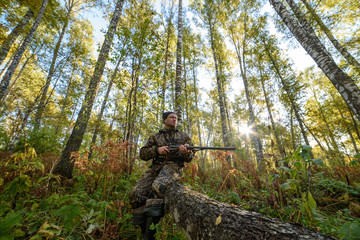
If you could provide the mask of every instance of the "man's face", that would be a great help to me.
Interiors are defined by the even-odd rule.
[[[173,113],[171,113],[164,121],[165,127],[169,128],[173,128],[176,127],[177,123],[177,115]]]

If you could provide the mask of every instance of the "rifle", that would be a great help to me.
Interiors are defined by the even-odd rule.
[[[213,150],[227,150],[225,151],[235,150],[235,147],[216,147],[200,146],[186,146],[187,149],[194,149],[199,151],[200,150],[204,150],[208,149]],[[172,151],[177,150],[180,146],[180,144],[176,144],[178,145],[171,145],[169,146],[169,150]]]

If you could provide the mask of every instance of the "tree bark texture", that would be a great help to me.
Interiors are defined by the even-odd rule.
[[[32,42],[34,35],[40,23],[46,9],[49,0],[43,0],[42,5],[29,32],[28,33],[23,42],[19,48],[14,55],[13,59],[4,76],[0,84],[0,106],[2,103],[3,99],[6,94],[11,78],[15,71],[15,70],[20,62],[21,58],[29,44]]]
[[[24,16],[21,20],[8,36],[6,40],[4,40],[0,48],[0,65],[1,65],[7,56],[12,45],[24,29],[24,27],[28,24],[30,20],[34,15],[33,11],[29,8],[25,15]]]
[[[317,37],[316,38],[309,34],[310,33],[301,26],[295,18],[286,8],[279,0],[269,0],[275,10],[289,29],[306,51],[314,60],[318,66],[330,80],[335,87],[339,92],[349,107],[360,121],[360,90],[353,80],[347,74],[343,72],[327,52],[325,51],[323,46]]]
[[[175,85],[175,111],[177,115],[178,119],[178,122],[181,127],[182,123],[182,99],[181,95],[182,89],[182,36],[183,38],[182,29],[182,0],[179,0],[178,24],[178,38],[177,42],[176,61],[176,73],[175,80],[176,78]]]
[[[319,240],[334,239],[321,233],[303,227],[299,224],[287,223],[266,216],[255,212],[246,211],[239,207],[217,201],[203,194],[191,190],[178,183],[174,183],[165,190],[165,205],[166,211],[183,231],[188,239],[194,240],[223,239],[230,240],[235,239],[254,240],[261,239],[274,240],[315,239]]]
[[[309,3],[305,0],[300,0],[303,2],[310,13],[313,19],[316,21],[320,28],[326,35],[330,41],[333,45],[347,61],[349,63],[356,69],[359,74],[360,72],[360,64],[349,52],[333,35],[330,30],[324,23],[316,12]]]
[[[94,72],[85,95],[85,98],[82,106],[79,112],[75,125],[71,134],[67,142],[59,161],[56,166],[54,170],[54,174],[60,174],[65,177],[72,178],[72,174],[74,163],[74,159],[71,158],[71,153],[78,151],[81,145],[83,138],[91,113],[93,105],[96,95],[99,83],[101,79],[110,50],[113,40],[114,35],[121,15],[122,9],[123,4],[125,0],[118,0],[116,4],[115,10],[111,19],[107,34],[106,34],[97,62],[95,66]]]

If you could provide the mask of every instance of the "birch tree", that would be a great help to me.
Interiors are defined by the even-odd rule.
[[[341,70],[339,66],[335,62],[330,55],[325,49],[323,45],[318,38],[318,37],[313,34],[313,29],[309,27],[309,23],[302,18],[298,19],[290,13],[281,1],[277,0],[269,0],[271,4],[282,20],[284,22],[291,32],[306,51],[314,60],[319,67],[329,79],[341,95],[349,107],[360,121],[360,88],[355,84],[354,80]]]
[[[242,6],[240,2],[236,1],[228,5],[227,6],[227,13],[232,12],[231,9],[235,10],[236,12],[241,11],[243,12],[243,17],[238,17],[240,18],[233,17],[233,14],[227,15],[227,19],[228,19],[230,23],[226,29],[233,45],[235,49],[236,55],[240,70],[240,74],[243,81],[246,97],[248,105],[249,116],[249,120],[248,124],[251,128],[252,132],[250,136],[252,140],[256,150],[256,157],[258,166],[260,170],[263,168],[263,161],[264,161],[262,145],[261,140],[259,136],[257,127],[255,119],[253,104],[253,100],[250,95],[249,88],[250,90],[247,69],[247,57],[249,53],[249,39],[251,36],[251,30],[249,24],[250,18],[249,14],[250,8],[254,8],[256,6],[256,2],[247,2]]]
[[[183,119],[182,112],[182,81],[183,83],[182,74],[182,56],[183,34],[183,21],[182,17],[183,13],[182,4],[182,0],[179,0],[178,11],[178,23],[177,28],[178,32],[177,39],[176,60],[176,65],[175,86],[175,111],[177,115],[178,119],[178,125],[181,126],[182,124]]]
[[[33,38],[38,27],[39,26],[46,9],[49,0],[43,0],[42,4],[40,8],[32,26],[22,43],[14,55],[12,61],[5,74],[0,84],[0,107],[3,103],[3,99],[7,92],[12,77],[15,71],[15,70],[20,62],[21,58],[29,44],[32,42]]]
[[[280,81],[280,83],[282,87],[285,91],[286,92],[286,96],[288,99],[292,109],[298,122],[301,132],[302,135],[306,145],[310,146],[310,145],[304,124],[302,119],[300,115],[300,110],[295,98],[299,98],[298,94],[293,93],[298,89],[295,88],[301,88],[298,86],[292,86],[290,82],[290,78],[294,79],[295,78],[294,74],[287,73],[287,75],[291,75],[285,78],[285,74],[283,74],[280,67],[279,68],[279,64],[275,59],[273,55],[275,54],[272,52],[268,42],[267,42],[263,38],[263,40],[265,51],[271,63],[277,77]],[[311,158],[313,159],[314,157],[312,152],[310,151]]]
[[[64,21],[64,23],[62,27],[57,41],[54,50],[50,66],[47,75],[46,81],[43,87],[39,103],[36,111],[35,118],[35,122],[34,126],[33,131],[37,131],[40,126],[41,119],[46,106],[47,99],[51,97],[48,94],[48,90],[50,86],[52,79],[56,69],[55,69],[58,58],[58,56],[61,46],[63,40],[69,24],[70,23],[74,13],[80,9],[82,2],[78,0],[66,0],[65,3],[66,15]]]
[[[222,36],[219,32],[219,28],[220,28],[216,13],[218,7],[218,2],[213,0],[207,0],[204,2],[194,2],[192,7],[198,14],[202,21],[203,25],[206,29],[208,33],[208,38],[212,55],[217,89],[218,99],[218,103],[220,111],[221,126],[223,143],[226,147],[230,145],[229,131],[227,122],[226,111],[226,99],[224,89],[224,85],[226,84],[225,61],[225,48]]]
[[[110,49],[120,17],[122,11],[122,7],[125,0],[118,0],[116,4],[114,12],[110,22],[108,30],[101,48],[99,56],[97,62],[95,66],[94,72],[85,95],[84,101],[79,113],[74,127],[69,139],[66,144],[59,161],[56,166],[54,170],[54,174],[60,174],[65,177],[72,178],[72,174],[74,163],[74,157],[70,154],[79,150],[89,120],[96,94],[99,83],[104,70],[108,55],[109,55]]]
[[[34,13],[29,7],[28,10],[20,21],[9,34],[6,39],[2,42],[0,49],[0,65],[1,65],[7,56],[13,44],[19,36],[24,30],[24,29],[28,24],[31,19],[34,15]]]
[[[316,13],[316,11],[307,0],[301,0],[304,4],[311,15],[312,19],[314,19],[320,28],[325,34],[332,44],[338,51],[346,60],[347,62],[355,68],[358,74],[360,74],[360,64],[356,59],[347,49],[344,45],[340,43],[332,33],[331,31],[322,20],[320,16]]]

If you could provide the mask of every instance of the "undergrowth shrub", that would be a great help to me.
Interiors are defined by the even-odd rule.
[[[254,211],[288,222],[294,222],[343,239],[358,239],[360,235],[358,231],[359,211],[359,182],[357,177],[360,172],[359,166],[336,166],[328,167],[319,159],[310,159],[311,148],[307,146],[302,146],[290,156],[283,159],[268,167],[266,174],[258,172],[254,163],[249,161],[240,159],[234,154],[230,165],[225,153],[221,152],[215,153],[211,156],[221,163],[222,167],[204,172],[198,164],[197,177],[195,182],[191,187],[206,194],[215,199],[237,205],[247,210]],[[191,174],[190,170],[185,174]]]
[[[51,171],[59,157],[55,154],[47,153],[37,155],[33,148],[29,148],[24,152],[11,155],[0,152],[0,239],[141,239],[140,229],[132,225],[131,208],[128,199],[130,191],[140,176],[148,168],[148,163],[135,161],[138,157],[129,150],[130,144],[125,142],[118,143],[108,142],[94,149],[90,160],[87,154],[74,153],[76,160],[73,179],[69,180],[52,175]],[[219,168],[204,171],[198,163],[198,158],[186,166],[182,183],[215,199],[242,207],[247,210],[254,211],[289,222],[295,222],[318,230],[324,233],[344,239],[359,239],[359,191],[360,193],[358,174],[360,166],[356,165],[327,167],[319,160],[309,159],[310,148],[305,146],[300,148],[292,155],[269,167],[267,173],[259,173],[254,163],[240,158],[235,154],[220,152],[213,153],[210,157],[217,161]],[[173,222],[170,216],[166,215],[158,224],[151,227],[158,230],[157,239],[186,239],[183,233]]]

